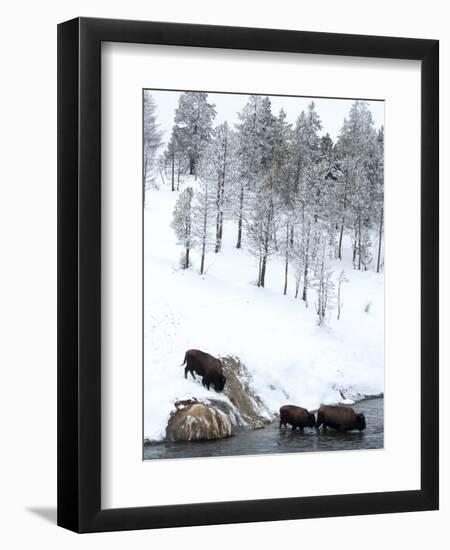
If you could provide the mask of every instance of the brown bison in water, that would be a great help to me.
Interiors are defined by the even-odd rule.
[[[322,424],[324,428],[330,427],[341,432],[345,431],[356,430],[363,431],[366,427],[366,423],[364,413],[356,413],[352,408],[344,406],[320,406],[317,416],[316,428],[319,428]]]
[[[223,391],[225,385],[226,379],[223,373],[221,361],[209,354],[195,349],[191,349],[186,352],[182,366],[186,364],[185,371],[185,378],[187,378],[187,374],[190,372],[195,380],[195,372],[202,377],[202,383],[209,391],[211,384],[217,392]]]
[[[315,424],[315,416],[304,408],[292,405],[285,405],[280,408],[280,425],[279,423],[280,428],[284,425],[285,428],[288,423],[292,426],[292,430],[295,430],[298,426],[302,431],[304,427],[309,427],[314,428]]]

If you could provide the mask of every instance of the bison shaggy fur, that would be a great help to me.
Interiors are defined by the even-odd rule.
[[[217,392],[223,391],[226,382],[226,378],[223,373],[222,364],[220,360],[205,352],[195,349],[191,349],[186,352],[183,364],[181,365],[186,365],[185,370],[185,379],[189,371],[195,380],[195,373],[202,377],[202,383],[209,391],[211,384]]]
[[[315,416],[304,408],[298,406],[290,405],[284,405],[279,409],[280,417],[280,428],[289,424],[292,426],[292,430],[298,428],[302,431],[304,427],[309,427],[313,428],[315,425]]]
[[[317,416],[316,428],[319,428],[322,424],[325,430],[328,426],[329,427],[342,432],[347,431],[356,430],[363,431],[366,427],[366,421],[363,413],[356,413],[351,407],[343,406],[320,406]]]

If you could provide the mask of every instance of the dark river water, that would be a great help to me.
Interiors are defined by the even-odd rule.
[[[144,446],[144,460],[155,459],[183,458],[284,453],[372,449],[382,448],[384,443],[384,398],[376,398],[359,402],[352,407],[355,411],[365,413],[367,429],[361,433],[357,431],[353,432],[340,433],[328,428],[326,431],[306,428],[302,434],[298,429],[294,433],[290,428],[280,429],[277,422],[273,422],[262,429],[257,430],[243,429],[230,438],[219,440],[199,442],[182,442],[174,443],[164,442]]]

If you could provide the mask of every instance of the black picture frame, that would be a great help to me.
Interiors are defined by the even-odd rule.
[[[248,522],[430,510],[438,509],[439,496],[438,287],[438,194],[439,84],[438,80],[439,44],[437,40],[383,37],[154,22],[77,18],[58,25],[58,520],[58,525],[77,532],[91,532]],[[366,57],[421,60],[421,427],[421,490],[178,505],[126,508],[102,510],[101,505],[101,120],[101,45],[102,41]]]

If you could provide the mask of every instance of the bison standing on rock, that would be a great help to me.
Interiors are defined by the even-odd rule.
[[[186,364],[185,371],[185,378],[187,378],[187,374],[190,372],[193,378],[196,378],[194,372],[203,377],[202,378],[202,383],[209,391],[211,384],[217,392],[223,391],[225,385],[226,379],[223,373],[221,361],[209,354],[195,349],[191,349],[186,352],[182,366]]]
[[[318,429],[322,424],[325,430],[328,426],[340,432],[355,430],[363,431],[366,427],[366,423],[364,413],[356,413],[352,408],[345,406],[321,406],[318,410],[316,428]]]
[[[315,424],[315,416],[304,408],[292,405],[285,405],[280,408],[280,425],[279,423],[280,429],[284,424],[284,428],[289,423],[292,427],[293,432],[297,427],[301,430],[305,427],[309,427],[314,428]]]

